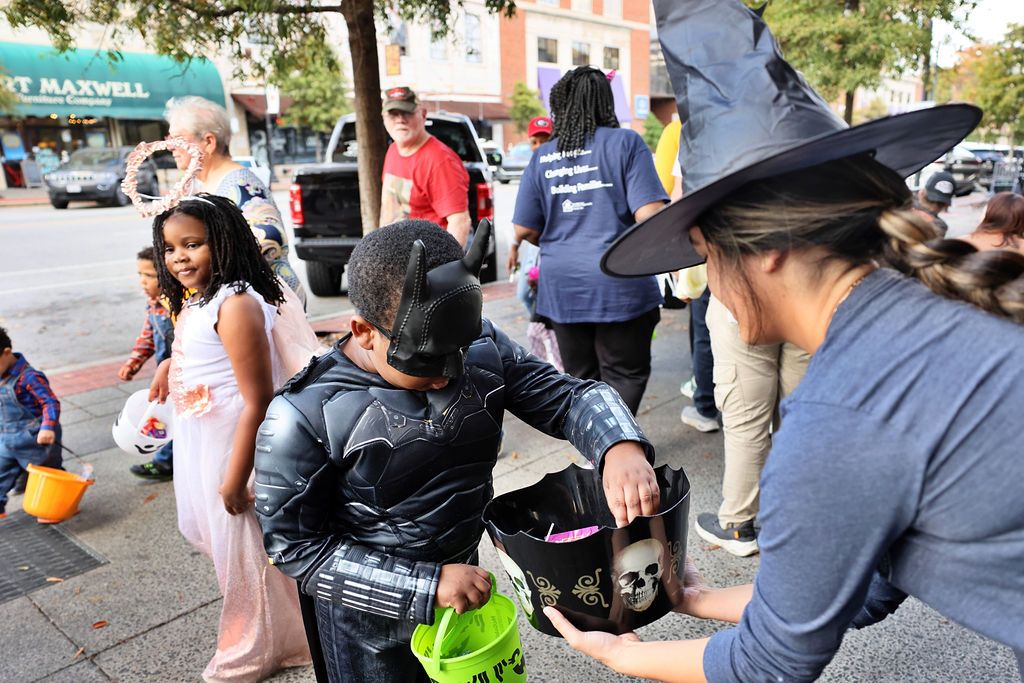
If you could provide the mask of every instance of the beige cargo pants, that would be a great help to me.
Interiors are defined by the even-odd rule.
[[[759,507],[759,478],[771,446],[772,425],[778,426],[778,403],[795,389],[805,372],[811,356],[791,344],[749,345],[740,339],[737,325],[723,303],[711,296],[706,319],[710,333],[714,364],[715,401],[722,414],[724,433],[724,473],[722,489],[723,501],[719,510],[719,522],[724,529],[728,523],[737,524],[756,518]]]

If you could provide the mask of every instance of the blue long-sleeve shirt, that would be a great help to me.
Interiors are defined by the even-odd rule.
[[[709,681],[813,681],[829,662],[861,606],[881,559],[887,558],[887,581],[958,623],[1012,647],[1024,663],[1024,444],[1024,327],[988,314],[970,305],[946,300],[890,270],[879,270],[864,280],[840,307],[800,386],[783,405],[784,418],[761,478],[761,562],[752,598],[737,627],[714,635],[704,652],[704,669]]]

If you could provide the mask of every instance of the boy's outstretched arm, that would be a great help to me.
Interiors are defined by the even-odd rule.
[[[506,407],[515,415],[538,430],[555,437],[566,439],[601,472],[609,507],[621,527],[640,514],[650,515],[658,512],[659,488],[651,466],[654,459],[653,447],[618,394],[606,384],[593,380],[581,380],[558,372],[554,367],[529,353],[488,321],[484,321],[484,333],[492,336],[501,356],[505,379]]]
[[[338,602],[352,608],[415,623],[432,623],[442,564],[407,560],[348,541],[338,532],[336,512],[348,502],[339,498],[339,480],[343,472],[342,465],[332,462],[324,431],[317,432],[303,413],[294,406],[287,395],[279,395],[271,403],[257,437],[255,464],[255,507],[263,532],[264,544],[271,563],[287,575],[297,580],[303,592],[314,597]]]

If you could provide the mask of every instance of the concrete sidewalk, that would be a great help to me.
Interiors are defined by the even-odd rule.
[[[141,682],[196,681],[214,649],[220,601],[212,564],[185,542],[176,529],[173,484],[139,482],[126,469],[139,460],[114,449],[109,428],[127,396],[148,383],[142,380],[63,395],[65,444],[95,467],[96,484],[87,491],[79,515],[60,526],[107,560],[108,564],[0,605],[0,637],[5,655],[0,660],[0,681],[136,681]],[[867,631],[850,633],[822,681],[1017,681],[1016,663],[1008,650],[959,627],[912,599],[891,619]],[[684,401],[678,394],[679,383],[688,374],[687,311],[664,311],[654,346],[654,372],[639,419],[659,450],[658,461],[684,467],[693,486],[691,514],[717,509],[722,471],[721,434],[700,434],[680,424],[678,413]],[[500,494],[529,484],[579,458],[565,443],[544,436],[510,416],[505,422],[505,451],[495,470],[495,489]],[[520,628],[531,681],[599,683],[626,679],[570,650],[562,641],[540,634],[521,619]],[[704,544],[692,533],[687,550],[713,586],[749,581],[757,570],[758,558],[739,559]],[[639,632],[644,639],[708,636],[723,625],[672,614]],[[490,296],[485,308],[486,315],[515,337],[525,342],[526,316],[514,298]],[[499,577],[499,588],[512,594],[488,539],[481,544],[481,563]],[[315,680],[310,668],[283,672],[271,679],[279,683]],[[20,509],[20,498],[12,499],[8,510]],[[77,470],[78,462],[69,456],[66,467]],[[92,626],[101,620],[109,623],[101,629]]]

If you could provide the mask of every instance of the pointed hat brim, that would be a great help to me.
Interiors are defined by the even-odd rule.
[[[870,152],[877,161],[905,177],[910,176],[941,156],[966,137],[979,124],[982,114],[980,108],[965,104],[950,104],[879,119],[853,127],[823,134],[733,172],[689,193],[623,233],[602,256],[601,269],[608,275],[626,277],[665,273],[703,263],[704,259],[694,251],[689,238],[689,230],[706,209],[728,197],[731,192],[750,182],[804,169],[828,162]]]

